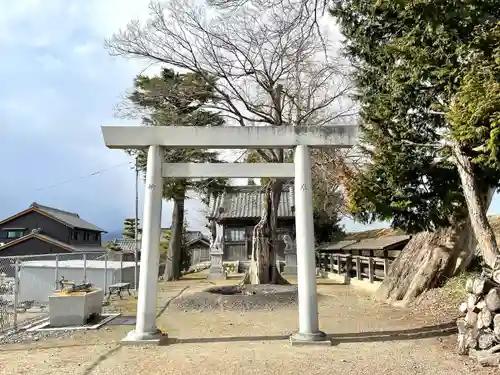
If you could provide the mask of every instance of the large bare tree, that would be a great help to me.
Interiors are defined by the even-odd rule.
[[[213,84],[215,97],[212,104],[206,106],[226,117],[228,121],[241,126],[323,126],[341,122],[344,117],[352,115],[352,106],[346,96],[351,85],[345,67],[336,59],[328,33],[322,33],[315,12],[309,12],[305,0],[282,0],[270,3],[260,0],[243,1],[232,4],[212,4],[191,0],[173,0],[165,2],[152,2],[150,17],[146,22],[133,21],[106,42],[107,47],[112,55],[143,59],[180,68],[197,73]],[[276,236],[277,213],[283,181],[271,180],[265,186],[266,192],[261,219],[254,229],[252,259],[250,269],[245,279],[246,283],[278,283],[283,281],[275,267],[276,253],[273,240]],[[266,162],[284,162],[287,149],[258,150],[259,157]]]

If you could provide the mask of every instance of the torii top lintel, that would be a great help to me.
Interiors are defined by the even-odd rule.
[[[235,126],[211,127],[161,126],[102,126],[102,131],[106,147],[113,149],[132,149],[145,148],[151,145],[158,145],[170,148],[250,149],[255,148],[289,148],[299,145],[318,147],[350,148],[356,144],[357,136],[357,126],[347,125],[339,125],[337,126],[305,127],[283,126],[251,126],[247,127]]]

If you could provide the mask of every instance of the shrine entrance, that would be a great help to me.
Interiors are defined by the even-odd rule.
[[[216,127],[212,128],[182,127],[108,126],[103,126],[102,130],[106,147],[113,149],[148,149],[143,216],[143,231],[141,249],[140,271],[136,326],[123,341],[141,343],[158,343],[165,334],[159,331],[156,324],[157,291],[162,201],[162,177],[199,178],[221,177],[234,178],[259,178],[263,177],[284,178],[295,177],[295,214],[299,325],[298,332],[290,337],[292,343],[328,343],[323,332],[319,331],[313,220],[311,165],[309,147],[327,147],[342,148],[351,147],[355,144],[357,133],[357,126],[302,127],[285,126],[281,127],[270,126],[260,127]],[[294,148],[294,163],[226,163],[208,164],[186,163],[164,163],[164,148],[240,149]],[[211,247],[211,273],[215,276],[218,272],[222,272],[222,250],[220,243],[222,234],[219,229]]]

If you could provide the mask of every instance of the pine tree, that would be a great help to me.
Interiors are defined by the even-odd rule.
[[[223,125],[224,121],[218,113],[205,110],[203,106],[212,100],[215,82],[210,81],[195,73],[177,73],[171,69],[163,69],[160,75],[154,76],[139,75],[134,82],[134,90],[128,97],[127,105],[134,111],[139,111],[142,115],[142,120],[145,125],[152,126],[218,126]],[[184,202],[190,191],[196,191],[206,198],[210,191],[223,189],[228,179],[216,178],[192,180],[176,178],[166,178],[163,185],[163,197],[174,202],[172,217],[172,229],[170,234],[168,260],[165,270],[164,279],[168,281],[180,279],[181,273],[182,231],[184,220]],[[205,162],[215,163],[220,161],[217,153],[206,150],[196,149],[165,149],[165,162],[175,163],[188,162],[200,163]],[[130,150],[129,153],[136,157],[138,169],[144,172],[146,168],[147,154],[144,150]]]
[[[125,238],[134,239],[135,239],[136,222],[135,218],[126,218],[124,221],[124,232],[122,232],[122,234]],[[139,224],[139,219],[137,223]]]

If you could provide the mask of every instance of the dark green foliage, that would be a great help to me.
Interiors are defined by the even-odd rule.
[[[124,232],[122,232],[122,235],[126,238],[135,239],[135,235],[136,221],[134,218],[128,218],[124,220]]]
[[[213,94],[213,86],[216,82],[208,82],[197,74],[193,73],[179,74],[170,69],[163,69],[161,75],[152,77],[140,75],[134,80],[134,90],[128,97],[131,104],[135,107],[145,112],[142,116],[143,123],[148,126],[220,126],[224,124],[224,120],[218,113],[205,110],[204,106],[211,101]],[[216,188],[227,184],[227,180],[223,178],[198,180],[172,179],[164,179],[164,198],[171,199],[178,197],[185,197],[188,190],[195,189],[204,197],[207,193],[209,188]],[[207,150],[193,149],[166,149],[165,161],[173,163],[188,162],[209,162],[213,163],[220,162],[216,153]],[[146,150],[130,150],[129,153],[136,157],[139,170],[145,171],[147,156]]]
[[[345,233],[344,234],[344,229],[340,222],[339,216],[334,216],[326,214],[324,211],[318,210],[313,211],[313,217],[315,240],[317,244],[333,242],[343,237]]]
[[[392,226],[413,232],[449,225],[451,220],[466,216],[466,208],[456,167],[449,158],[449,148],[416,147],[415,144],[435,145],[444,139],[454,138],[475,164],[474,175],[483,190],[499,184],[498,151],[500,94],[499,87],[499,31],[500,7],[498,1],[488,0],[334,0],[331,13],[338,21],[342,32],[346,37],[345,50],[354,68],[354,76],[358,89],[355,98],[359,102],[363,146],[372,163],[349,186],[349,208],[358,219],[367,222],[378,220],[392,220]]]
[[[122,251],[121,247],[113,241],[110,241],[106,243],[105,248],[112,251]]]
[[[169,229],[166,229],[162,230],[162,239],[160,242],[160,253],[165,254],[169,253],[168,252],[170,241],[171,234],[171,230]]]

